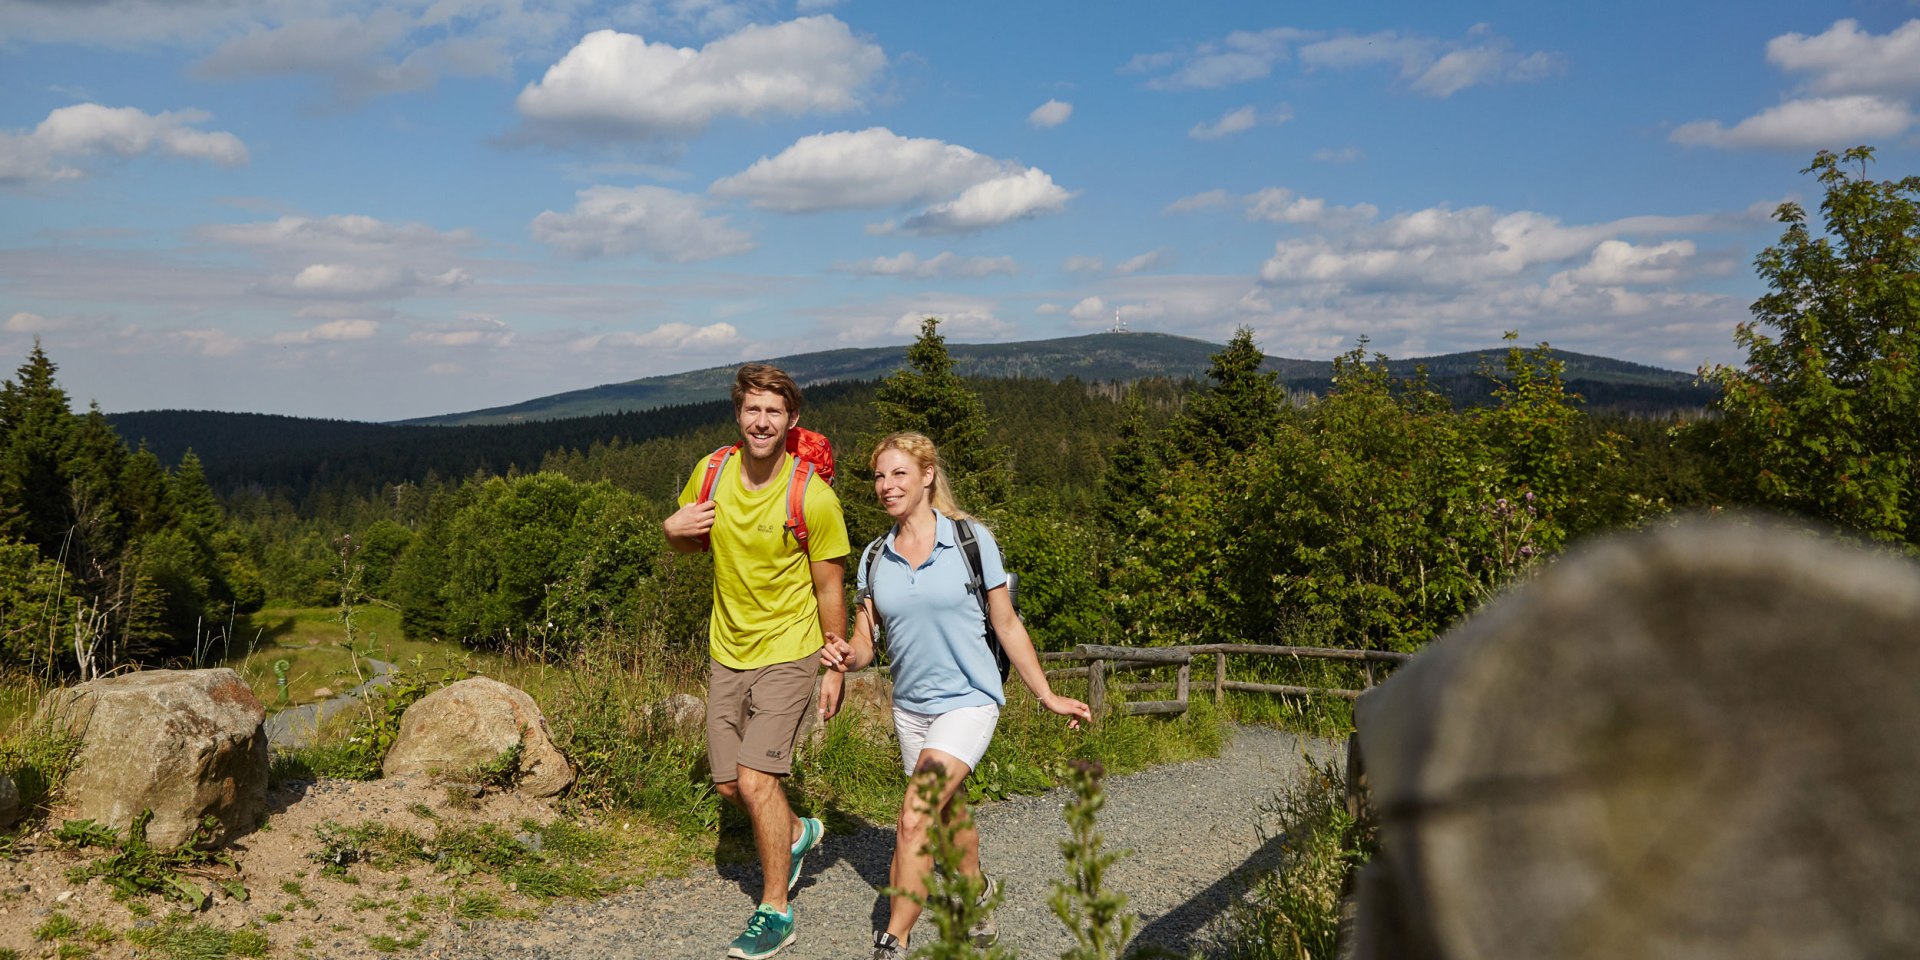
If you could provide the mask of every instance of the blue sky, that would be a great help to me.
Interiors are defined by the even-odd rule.
[[[473,409],[606,382],[810,350],[907,342],[928,314],[957,342],[1044,339],[1125,326],[1222,341],[1245,324],[1271,354],[1324,360],[1365,338],[1396,358],[1497,345],[1500,334],[1680,369],[1739,359],[1730,335],[1760,288],[1750,263],[1780,233],[1770,214],[1779,201],[1819,199],[1801,170],[1816,149],[1876,144],[1881,178],[1914,174],[1920,154],[1920,2],[1105,4],[508,0],[0,0],[0,360],[10,370],[39,337],[75,398],[110,410],[196,408],[381,420]]]

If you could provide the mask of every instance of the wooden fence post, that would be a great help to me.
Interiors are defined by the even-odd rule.
[[[1224,696],[1227,670],[1227,653],[1223,651],[1215,651],[1215,673],[1213,691],[1213,695],[1216,705],[1220,704]]]
[[[1089,706],[1094,722],[1099,722],[1103,716],[1106,708],[1106,697],[1104,672],[1105,660],[1094,659],[1089,662],[1088,684],[1089,688]]]
[[[1190,662],[1186,662],[1179,665],[1177,675],[1177,692],[1176,699],[1183,704],[1189,703]]]

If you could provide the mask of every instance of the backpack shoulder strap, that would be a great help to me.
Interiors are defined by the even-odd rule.
[[[696,502],[711,500],[713,491],[719,476],[726,462],[739,448],[739,444],[729,444],[716,449],[709,457]]]
[[[957,543],[964,558],[968,576],[968,590],[978,599],[984,616],[988,609],[983,577],[983,569],[980,546],[977,533],[971,521],[964,519],[953,519]]]
[[[795,457],[793,470],[789,477],[786,500],[787,528],[793,535],[803,554],[810,555],[809,533],[804,516],[805,496],[808,485],[816,471],[813,462]]]
[[[858,590],[855,601],[856,607],[863,602],[873,598],[874,590],[874,576],[880,556],[884,551],[885,533],[871,540],[862,551],[860,564],[864,572],[864,586]]]
[[[719,477],[726,463],[739,448],[739,444],[728,444],[717,449],[708,457],[705,470],[697,497],[695,502],[711,501]],[[700,535],[697,540],[704,548],[710,544],[710,537]]]

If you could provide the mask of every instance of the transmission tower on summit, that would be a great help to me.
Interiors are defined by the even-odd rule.
[[[1119,334],[1123,334],[1127,332],[1125,321],[1121,317],[1120,310],[1116,307],[1113,325],[1109,332]]]

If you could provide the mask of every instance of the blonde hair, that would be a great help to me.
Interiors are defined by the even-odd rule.
[[[903,431],[888,435],[877,443],[869,457],[869,470],[877,470],[877,460],[887,450],[897,450],[908,455],[922,471],[931,466],[933,472],[931,503],[935,509],[950,518],[971,519],[970,515],[958,507],[943,464],[933,441],[923,434],[912,431]]]

